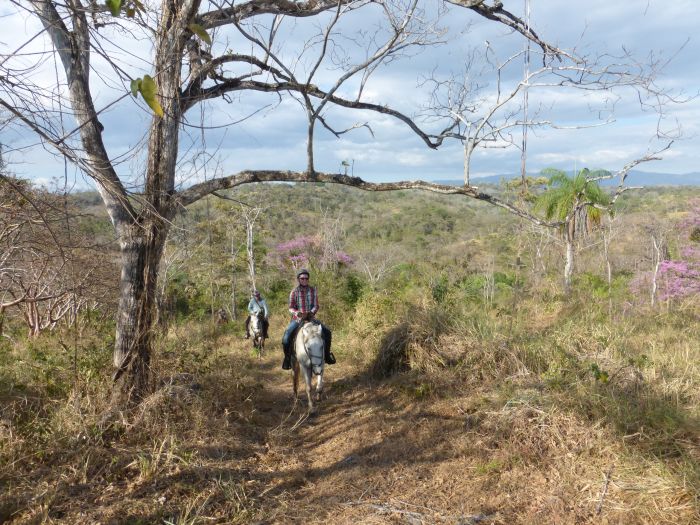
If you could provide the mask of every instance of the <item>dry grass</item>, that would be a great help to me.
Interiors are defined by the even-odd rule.
[[[109,396],[107,385],[78,385],[63,396],[47,396],[45,380],[22,373],[23,389],[4,388],[0,402],[0,521],[19,523],[435,523],[538,524],[542,523],[691,524],[700,521],[699,487],[698,337],[676,332],[671,319],[648,318],[608,325],[591,321],[582,312],[548,311],[546,321],[534,309],[513,318],[492,312],[474,312],[451,320],[424,300],[407,311],[390,307],[390,298],[380,297],[360,307],[351,335],[337,340],[340,363],[327,370],[327,392],[318,417],[307,419],[302,404],[292,404],[290,376],[278,369],[280,356],[272,352],[259,361],[245,342],[207,327],[199,330],[193,325],[162,341],[156,391],[133,413],[104,417]],[[529,327],[527,319],[541,320]]]

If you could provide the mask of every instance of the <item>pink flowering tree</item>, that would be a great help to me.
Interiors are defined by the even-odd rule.
[[[674,299],[680,299],[697,294],[700,290],[700,258],[697,250],[693,250],[694,258],[683,260],[668,260],[662,261],[659,267],[659,293],[658,297],[660,301],[664,301]],[[684,258],[690,252],[684,249],[683,254]]]
[[[348,254],[341,250],[329,248],[320,236],[301,236],[288,241],[279,243],[271,254],[280,269],[286,269],[290,268],[297,270],[303,267],[314,266],[318,265],[322,268],[335,267],[335,268],[349,266],[353,264],[353,258]]]
[[[640,292],[649,285],[654,287],[652,302],[656,299],[662,302],[685,299],[700,293],[700,202],[695,202],[688,217],[679,224],[679,246],[677,258],[660,258],[655,270],[638,275],[631,283],[633,291]]]

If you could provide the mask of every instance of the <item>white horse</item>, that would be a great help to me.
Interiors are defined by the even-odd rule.
[[[313,322],[305,322],[298,331],[295,338],[293,368],[294,375],[293,382],[295,399],[298,398],[298,384],[300,372],[303,373],[308,403],[309,413],[316,413],[315,402],[320,401],[323,385],[324,357],[324,344],[321,325]],[[313,383],[313,376],[317,377],[315,389]]]
[[[256,314],[252,314],[250,320],[250,329],[252,336],[253,347],[258,350],[258,357],[261,358],[264,350],[265,340],[263,327],[264,319],[264,311],[261,311]]]

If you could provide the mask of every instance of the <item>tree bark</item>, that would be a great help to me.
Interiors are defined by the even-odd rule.
[[[566,235],[565,239],[566,245],[566,259],[564,271],[564,288],[567,295],[570,293],[574,262],[574,240],[575,224],[573,220],[570,220],[566,226]]]
[[[655,307],[656,303],[658,284],[657,279],[662,255],[661,251],[662,244],[660,240],[657,241],[656,237],[652,235],[653,257],[653,265],[650,296],[651,308]]]
[[[159,262],[163,251],[167,228],[154,220],[149,226],[141,228],[138,224],[130,227],[121,240],[121,264],[120,297],[118,309],[114,358],[115,373],[114,379],[118,386],[117,393],[124,398],[119,403],[128,406],[138,402],[150,391],[150,360],[154,330],[156,289]]]

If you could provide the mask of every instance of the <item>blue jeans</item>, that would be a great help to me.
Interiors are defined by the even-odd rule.
[[[292,319],[286,329],[282,339],[283,348],[288,348],[289,340],[293,332],[297,329],[301,322]]]

